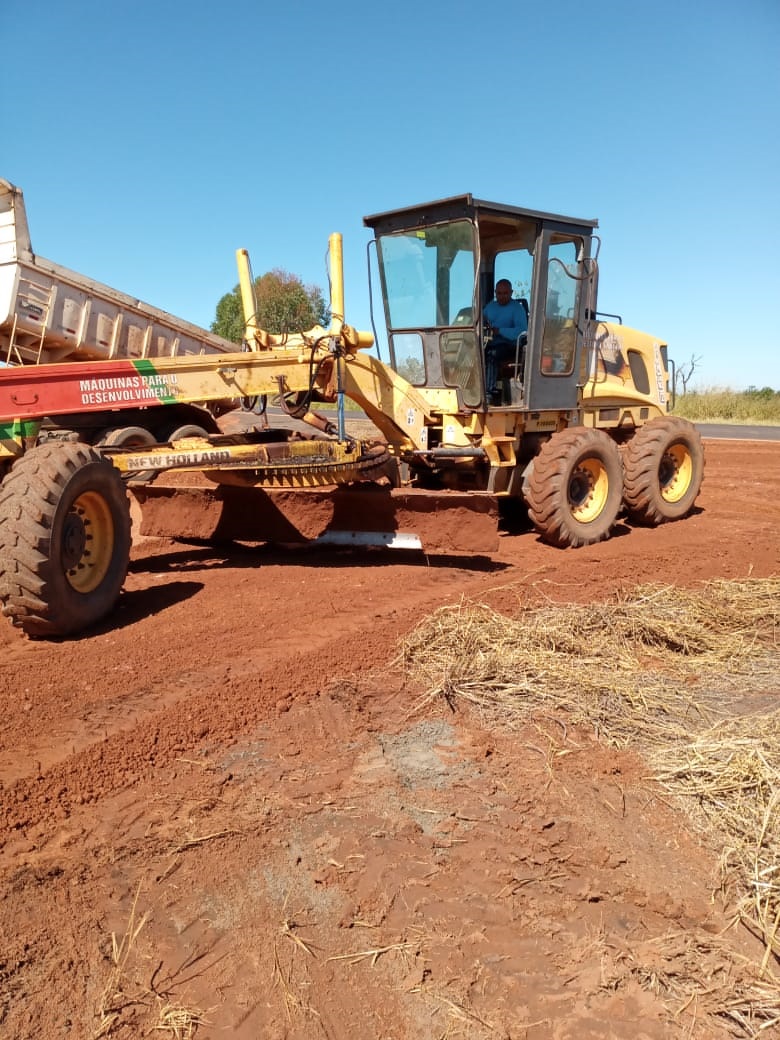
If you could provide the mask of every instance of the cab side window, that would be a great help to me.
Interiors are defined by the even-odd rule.
[[[551,244],[548,259],[548,272],[544,328],[541,356],[541,370],[548,375],[570,375],[574,361],[577,333],[575,320],[578,292],[580,283],[578,277],[578,243],[571,241]]]

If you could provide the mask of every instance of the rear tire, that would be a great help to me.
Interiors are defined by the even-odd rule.
[[[704,454],[700,435],[693,425],[685,420],[670,416],[664,416],[652,420],[637,430],[627,445],[624,456],[624,498],[629,518],[635,525],[654,526],[682,518],[690,512],[701,488],[704,468]]]
[[[618,448],[608,435],[598,430],[582,427],[572,427],[551,435],[534,459],[532,470],[525,483],[524,492],[532,522],[543,541],[558,547],[577,547],[596,543],[606,538],[615,524],[621,504],[623,484],[622,467]]]
[[[126,577],[131,543],[131,524],[128,498],[119,471],[94,448],[76,442],[40,445],[19,458],[0,487],[0,598],[3,614],[30,636],[48,637],[74,634],[105,617],[114,607]]]

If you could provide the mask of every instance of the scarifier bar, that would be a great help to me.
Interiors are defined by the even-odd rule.
[[[380,443],[364,443],[356,440],[340,441],[285,436],[285,431],[273,431],[279,439],[252,439],[252,433],[242,437],[222,435],[183,438],[170,445],[160,445],[144,449],[106,450],[116,467],[128,477],[162,471],[196,470],[205,472],[212,482],[262,486],[322,486],[375,478],[390,461],[387,445]]]

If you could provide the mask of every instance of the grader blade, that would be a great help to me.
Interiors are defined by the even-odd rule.
[[[194,474],[130,487],[142,510],[141,535],[178,539],[260,541],[289,544],[306,543],[422,549],[428,553],[489,554],[498,548],[498,508],[495,496],[463,492],[434,492],[398,489],[369,484],[323,488],[262,488],[210,483]]]

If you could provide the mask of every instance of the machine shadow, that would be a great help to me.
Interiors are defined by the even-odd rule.
[[[113,611],[101,622],[78,634],[76,638],[88,638],[101,635],[136,624],[146,618],[154,616],[177,604],[181,603],[197,595],[204,587],[204,582],[192,580],[176,580],[141,590],[123,591]]]
[[[219,569],[248,569],[266,565],[311,564],[312,568],[323,569],[349,568],[353,569],[392,566],[400,564],[429,568],[466,570],[475,573],[499,573],[507,569],[508,565],[485,555],[445,554],[428,554],[418,549],[397,549],[373,546],[360,547],[307,544],[284,546],[271,543],[254,543],[234,542],[217,544],[189,539],[179,548],[134,559],[129,568],[131,573],[166,572],[171,573],[187,571]]]

